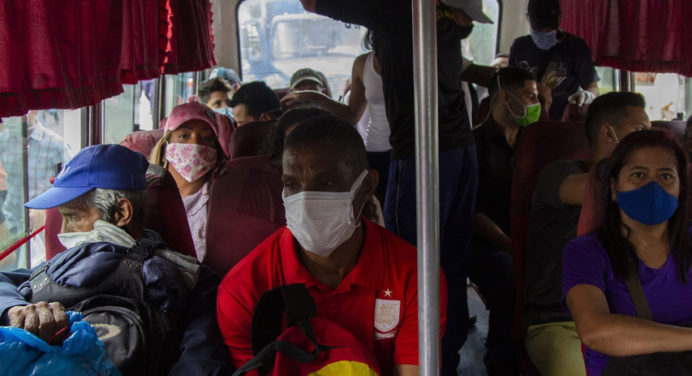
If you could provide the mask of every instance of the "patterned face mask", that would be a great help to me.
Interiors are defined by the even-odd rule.
[[[182,177],[189,182],[193,182],[202,177],[215,166],[217,159],[217,151],[213,148],[207,146],[195,144],[171,143],[166,146],[165,158]]]

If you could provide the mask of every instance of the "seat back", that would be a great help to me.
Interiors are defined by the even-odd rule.
[[[286,224],[284,209],[281,194],[283,187],[281,176],[281,168],[270,165],[268,156],[256,156],[236,159],[227,163],[225,170],[214,179],[210,195],[207,229],[207,250],[205,262],[217,271],[221,278],[239,261],[270,235]]]
[[[588,141],[586,137],[583,123],[568,122],[539,121],[523,130],[519,138],[516,153],[516,163],[513,175],[510,221],[511,231],[512,250],[515,266],[517,293],[517,301],[514,331],[515,338],[519,339],[521,331],[520,318],[523,301],[524,271],[524,262],[528,244],[528,234],[531,217],[531,209],[533,196],[539,175],[545,165],[553,161],[563,159],[586,159],[589,155]]]
[[[578,105],[572,103],[568,103],[563,114],[562,121],[565,122],[584,122],[586,119],[589,106],[587,103],[581,106],[576,106]]]
[[[679,141],[685,146],[685,137],[686,125],[685,121],[675,120],[677,121],[651,121],[652,128],[657,129],[662,129],[670,132],[674,134]]]
[[[264,148],[267,143],[273,129],[276,123],[275,121],[256,121],[236,128],[231,135],[229,146],[230,159],[235,159],[243,157],[261,155]]]

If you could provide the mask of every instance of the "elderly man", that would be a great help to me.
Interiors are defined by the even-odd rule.
[[[310,119],[297,126],[286,138],[283,154],[283,196],[286,213],[287,225],[268,238],[230,271],[220,286],[217,305],[217,314],[220,329],[235,365],[239,367],[252,357],[251,331],[253,310],[262,294],[283,284],[304,284],[315,302],[317,315],[327,319],[347,330],[375,356],[382,375],[418,375],[418,326],[416,264],[415,248],[395,235],[361,217],[364,206],[374,194],[378,180],[376,171],[368,169],[366,152],[361,137],[351,125],[333,116],[322,116]],[[444,326],[446,286],[442,281],[442,321]]]
[[[214,375],[226,373],[225,354],[214,318],[214,305],[217,283],[215,273],[192,258],[169,250],[157,234],[143,228],[147,162],[143,156],[118,145],[99,145],[85,148],[72,159],[58,176],[52,188],[25,205],[30,208],[39,209],[58,207],[63,219],[60,241],[69,249],[35,270],[20,270],[0,274],[0,324],[24,328],[48,342],[59,341],[59,335],[68,325],[64,307],[83,313],[86,321],[94,325],[110,356],[123,374],[163,374]],[[133,321],[123,321],[123,317],[101,308],[105,306],[116,306],[121,313],[128,310],[141,313],[141,335],[133,334]],[[100,321],[98,316],[108,318],[106,322]],[[96,316],[88,312],[101,311]]]

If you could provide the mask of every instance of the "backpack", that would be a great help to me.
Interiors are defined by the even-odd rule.
[[[301,376],[326,375],[376,376],[380,374],[375,357],[353,335],[332,321],[316,316],[316,306],[304,284],[284,285],[264,293],[257,304],[252,318],[252,346],[254,357],[232,375],[239,376],[255,369],[260,375],[280,376],[285,375]],[[286,328],[282,331],[284,311]]]
[[[48,273],[48,263],[39,269],[30,277],[31,301],[58,301],[69,310],[81,313],[84,320],[93,326],[112,361],[124,375],[154,375],[166,372],[160,366],[162,358],[169,354],[178,352],[177,348],[167,350],[166,345],[172,346],[178,343],[182,335],[177,331],[176,318],[172,312],[160,312],[147,301],[142,273],[143,262],[159,249],[166,248],[163,243],[141,238],[132,248],[123,253],[118,265],[109,273],[101,278],[95,286],[83,287],[65,286],[54,281]],[[115,246],[109,243],[89,243],[85,247],[103,247],[104,252],[112,251]],[[100,250],[91,248],[92,254]],[[62,257],[58,262],[67,260]],[[64,266],[59,264],[56,269]]]

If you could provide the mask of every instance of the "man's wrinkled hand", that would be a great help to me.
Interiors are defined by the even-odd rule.
[[[29,304],[25,306],[17,306],[10,308],[7,313],[9,321],[9,325],[27,330],[47,342],[50,343],[57,332],[69,326],[69,321],[64,308],[60,303],[54,302],[50,303],[44,302],[39,302],[35,304]]]

